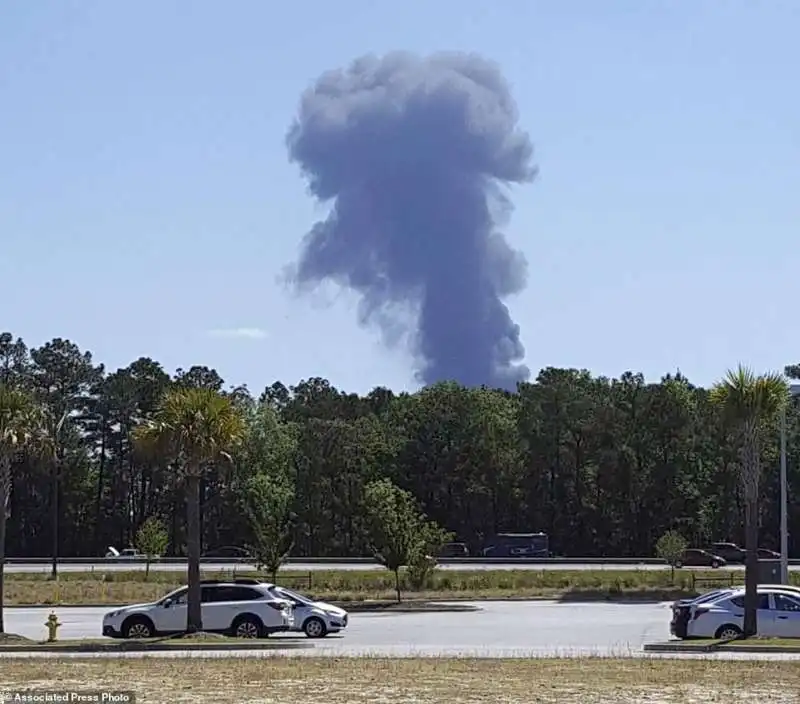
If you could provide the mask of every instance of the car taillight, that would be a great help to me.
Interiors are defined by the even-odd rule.
[[[708,611],[704,610],[696,609],[693,615],[693,620],[697,619],[702,615]]]
[[[284,605],[278,602],[267,602],[270,607],[277,611],[283,611],[285,607],[284,606]]]

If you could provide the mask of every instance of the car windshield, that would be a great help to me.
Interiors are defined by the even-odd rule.
[[[720,599],[725,596],[729,595],[732,592],[729,590],[718,590],[706,594],[699,597],[692,602],[696,604],[704,603],[715,600]]]
[[[278,596],[280,597],[289,599],[305,605],[313,605],[312,601],[306,597],[287,589],[280,587],[274,587],[272,591]]]
[[[175,604],[185,602],[188,591],[187,587],[181,587],[180,589],[174,590],[163,597],[159,601],[160,604],[168,600]]]

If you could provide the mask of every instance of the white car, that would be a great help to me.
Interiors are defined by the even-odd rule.
[[[294,604],[288,600],[276,598],[265,585],[256,580],[240,579],[231,581],[205,580],[201,581],[202,620],[203,630],[244,638],[263,638],[273,633],[289,631],[294,628]],[[103,617],[102,635],[114,638],[145,638],[184,632],[186,627],[188,587],[183,587],[168,594],[157,602],[129,606],[111,611]]]
[[[745,591],[744,588],[722,592],[709,599],[681,604],[673,610],[673,619],[671,625],[671,633],[680,638],[734,638],[742,634],[743,624]],[[785,638],[800,638],[800,589],[783,585],[759,585],[758,590],[759,602],[757,619],[759,636]]]
[[[127,548],[122,550],[121,552],[110,546],[105,556],[107,559],[126,560],[143,560],[147,557],[134,548]],[[158,559],[158,556],[154,556],[153,559]]]
[[[265,585],[275,597],[290,601],[294,604],[295,625],[292,630],[303,632],[310,638],[321,638],[331,633],[337,633],[346,628],[348,624],[348,613],[343,609],[327,603],[314,601],[305,596],[280,586],[269,584]]]

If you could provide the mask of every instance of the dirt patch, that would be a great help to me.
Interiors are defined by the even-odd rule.
[[[36,641],[17,634],[7,633],[0,633],[0,645],[18,645],[35,643]]]
[[[439,704],[453,701],[462,704],[571,704],[742,704],[755,701],[782,704],[796,703],[800,684],[800,670],[796,663],[773,661],[747,662],[647,659],[539,659],[499,660],[464,659],[306,658],[274,657],[269,659],[193,658],[181,659],[102,660],[92,659],[5,660],[0,669],[0,689],[27,688],[134,689],[140,702],[162,702],[167,691],[171,702],[215,701],[224,704],[268,701],[283,704],[306,704],[310,701],[335,701],[344,704]]]
[[[195,642],[226,642],[232,639],[222,634],[203,632],[192,633],[180,634],[172,637],[171,640],[177,640]]]

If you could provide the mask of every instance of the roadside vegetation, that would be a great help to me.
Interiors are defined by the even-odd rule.
[[[759,701],[782,704],[796,701],[796,693],[800,688],[800,669],[793,662],[587,658],[565,659],[423,659],[271,657],[267,667],[262,659],[192,657],[188,659],[13,659],[4,661],[0,676],[0,690],[29,689],[34,683],[37,689],[113,690],[132,689],[140,701],[161,701],[168,681],[171,702],[213,701],[224,704],[263,700],[266,691],[271,701],[293,704],[321,701],[436,704],[457,699],[460,704],[485,704],[489,702],[555,704],[619,704],[623,702],[646,702],[653,704],[700,702],[736,704]]]
[[[673,578],[668,570],[482,570],[471,571],[434,570],[425,575],[424,584],[420,585],[413,570],[401,569],[399,575],[404,599],[498,599],[521,598],[607,599],[670,599],[697,594],[718,587],[744,583],[743,571],[713,570],[676,570]],[[6,605],[56,604],[69,605],[134,603],[153,600],[186,583],[185,572],[150,571],[149,578],[141,571],[63,572],[56,581],[42,573],[10,573],[6,575]],[[397,600],[395,576],[392,571],[323,570],[311,572],[282,571],[278,573],[278,583],[327,601],[347,602]],[[269,577],[251,572],[226,571],[222,573],[203,573],[204,578]],[[800,574],[792,572],[793,583],[800,585]]]

